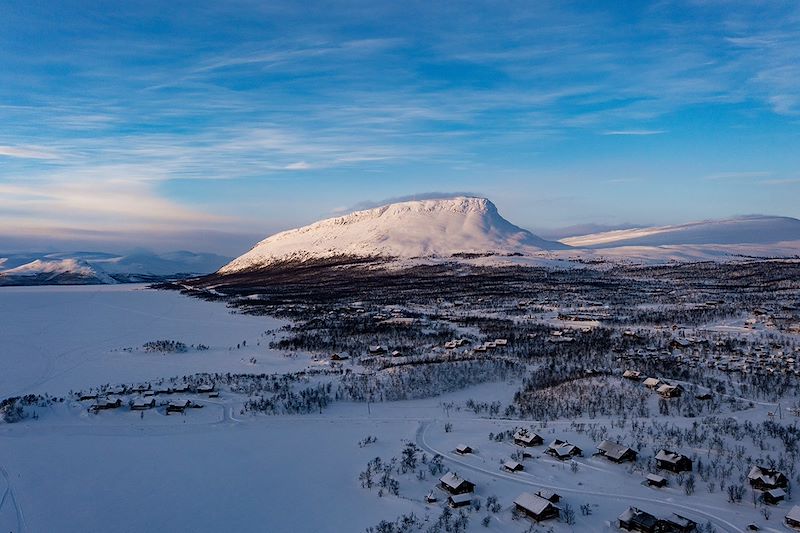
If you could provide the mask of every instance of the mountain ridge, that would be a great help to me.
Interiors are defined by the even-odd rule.
[[[494,255],[522,254],[570,248],[563,243],[545,240],[503,218],[493,203],[485,198],[461,196],[453,198],[417,200],[394,203],[323,220],[298,228],[274,234],[259,242],[250,250],[219,270],[219,274],[228,274],[244,270],[261,268],[280,262],[331,258],[337,256],[370,257],[389,259],[452,257],[461,254]]]

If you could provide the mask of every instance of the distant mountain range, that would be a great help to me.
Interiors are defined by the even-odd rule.
[[[493,203],[485,198],[461,196],[453,198],[404,201],[328,219],[270,236],[236,259],[210,254],[186,252],[113,254],[94,252],[37,253],[0,255],[0,285],[92,284],[149,281],[206,275],[228,276],[256,274],[263,269],[290,268],[297,265],[319,263],[341,266],[363,264],[401,268],[415,264],[453,262],[485,266],[504,265],[543,265],[557,268],[591,264],[616,263],[661,264],[674,261],[723,261],[762,258],[800,258],[800,219],[755,215],[666,226],[623,229],[570,237],[557,241],[544,239],[511,223],[501,216]]]
[[[179,251],[159,254],[143,251],[127,254],[114,254],[99,252],[69,252],[47,253],[0,254],[0,285],[102,284],[149,281],[155,281],[168,278],[182,277],[212,273],[228,262],[230,258],[214,254]]]
[[[674,225],[625,229],[565,238],[561,241],[573,247],[595,249],[629,246],[717,245],[760,244],[778,243],[800,239],[800,220],[788,217],[752,215],[720,220],[711,220]]]

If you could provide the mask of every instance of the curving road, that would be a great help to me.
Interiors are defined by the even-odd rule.
[[[553,490],[562,493],[586,495],[617,501],[622,500],[632,502],[640,502],[657,504],[690,517],[701,518],[711,521],[720,531],[733,532],[744,532],[742,528],[720,516],[712,513],[659,498],[650,498],[639,496],[588,491],[567,487],[545,484],[525,478],[530,475],[524,473],[508,474],[498,471],[492,471],[470,463],[455,457],[452,453],[440,451],[429,445],[425,437],[427,431],[430,426],[430,421],[421,421],[416,434],[416,445],[430,454],[439,454],[447,461],[457,464],[461,467],[500,479],[506,480],[522,485]]]

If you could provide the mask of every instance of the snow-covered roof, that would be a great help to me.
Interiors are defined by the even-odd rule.
[[[453,495],[449,496],[450,501],[451,501],[455,504],[470,502],[472,499],[472,493],[465,493],[461,494]]]
[[[657,460],[666,461],[672,463],[678,462],[682,458],[686,457],[677,453],[662,449],[658,451],[655,457]]]
[[[695,522],[675,513],[674,513],[666,520],[671,523],[679,526],[682,528],[687,528]]]
[[[654,386],[658,385],[661,381],[657,378],[647,377],[642,383],[646,386]]]
[[[535,439],[540,438],[536,433],[530,433],[519,431],[513,435],[514,440],[519,440],[528,443],[532,443]]]
[[[787,513],[786,518],[789,519],[799,522],[800,522],[800,505],[796,505],[791,508],[789,512]]]
[[[517,462],[517,461],[510,460],[503,463],[504,467],[510,470],[514,470],[521,466],[521,463]]]
[[[630,448],[614,442],[608,440],[604,440],[598,445],[598,449],[602,451],[606,456],[615,459],[619,459],[628,452],[633,450]]]
[[[554,492],[546,489],[542,489],[538,491],[537,491],[536,495],[548,500],[552,500],[554,497],[559,496]]]
[[[666,480],[667,479],[662,476],[656,474],[651,473],[647,474],[646,479],[650,480],[651,481],[660,483]]]
[[[540,514],[553,504],[548,500],[539,496],[526,492],[519,495],[514,501],[515,504],[536,515]]]
[[[778,478],[783,475],[780,472],[755,465],[751,467],[751,468],[748,474],[748,479],[752,481],[758,479],[767,484],[775,484],[778,482]]]
[[[459,476],[454,472],[448,472],[440,478],[440,482],[446,486],[451,488],[456,489],[464,483],[470,483]]]
[[[570,443],[561,441],[556,438],[548,447],[548,449],[554,451],[558,455],[563,457],[564,456],[571,455],[575,450],[579,450],[581,449]]]

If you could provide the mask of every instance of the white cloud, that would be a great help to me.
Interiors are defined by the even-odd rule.
[[[27,159],[35,159],[50,160],[59,159],[59,155],[54,152],[38,146],[18,146],[0,145],[0,156]]]

